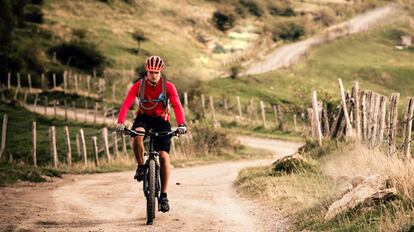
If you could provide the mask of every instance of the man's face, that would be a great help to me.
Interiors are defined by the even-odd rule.
[[[158,71],[147,71],[147,77],[150,82],[154,84],[158,83],[158,81],[159,81],[161,77],[161,73]]]

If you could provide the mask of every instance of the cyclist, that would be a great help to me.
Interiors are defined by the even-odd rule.
[[[146,76],[142,79],[136,82],[131,88],[120,109],[117,126],[117,131],[122,132],[125,128],[124,121],[129,109],[138,96],[139,102],[139,109],[136,114],[132,129],[138,131],[147,131],[151,129],[154,131],[171,131],[170,116],[170,111],[169,102],[172,105],[178,127],[178,132],[183,135],[188,130],[185,121],[184,112],[175,86],[160,74],[164,68],[164,62],[160,56],[150,56],[145,63],[145,68],[147,72]],[[169,137],[159,137],[154,140],[154,150],[159,152],[160,156],[161,189],[160,204],[161,211],[165,212],[169,211],[169,205],[167,195],[168,183],[170,172],[170,164],[169,155],[171,140]],[[143,136],[138,136],[133,139],[133,149],[138,165],[134,178],[138,181],[143,181],[145,168],[144,163],[144,151]]]

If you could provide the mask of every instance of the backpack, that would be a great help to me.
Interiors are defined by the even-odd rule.
[[[146,83],[145,78],[142,78],[141,81],[140,87],[138,93],[139,104],[140,108],[144,109],[145,110],[151,110],[155,108],[160,102],[163,104],[164,111],[167,110],[168,106],[168,100],[166,90],[167,79],[163,76],[161,77],[162,85],[162,91],[158,98],[156,99],[149,100],[145,99],[145,87]],[[144,106],[144,103],[148,103],[149,102],[155,102],[155,104],[153,106],[149,107],[148,108]]]

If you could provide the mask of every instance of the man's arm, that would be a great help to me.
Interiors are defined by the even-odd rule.
[[[138,94],[139,87],[140,83],[140,81],[138,81],[132,86],[127,95],[120,109],[118,117],[118,123],[123,123],[126,117],[127,113],[134,101]]]
[[[178,126],[184,124],[185,124],[185,120],[184,111],[179,98],[178,95],[177,91],[175,87],[171,82],[167,82],[167,95],[172,106],[174,110],[175,118],[176,116],[176,121]]]

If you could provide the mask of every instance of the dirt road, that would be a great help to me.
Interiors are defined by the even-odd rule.
[[[361,32],[378,22],[385,19],[389,19],[392,14],[396,12],[396,6],[392,4],[372,10],[360,15],[356,16],[348,21],[331,27],[327,29],[323,32],[305,40],[286,45],[279,48],[264,57],[263,60],[252,64],[243,75],[250,75],[263,73],[289,66],[299,61],[300,58],[306,54],[312,47],[323,43],[332,40],[351,34]]]
[[[170,184],[169,194],[171,210],[168,214],[158,213],[153,226],[145,226],[145,202],[141,185],[132,180],[133,172],[112,173],[88,175],[69,175],[49,183],[35,184],[24,184],[0,189],[0,230],[45,231],[283,231],[285,224],[273,211],[267,210],[255,203],[239,198],[233,189],[233,182],[240,169],[250,166],[269,165],[274,159],[264,160],[230,162],[187,168],[173,169]],[[300,144],[279,142],[275,144],[273,140],[249,139],[251,145],[270,148],[278,155],[294,152]]]

